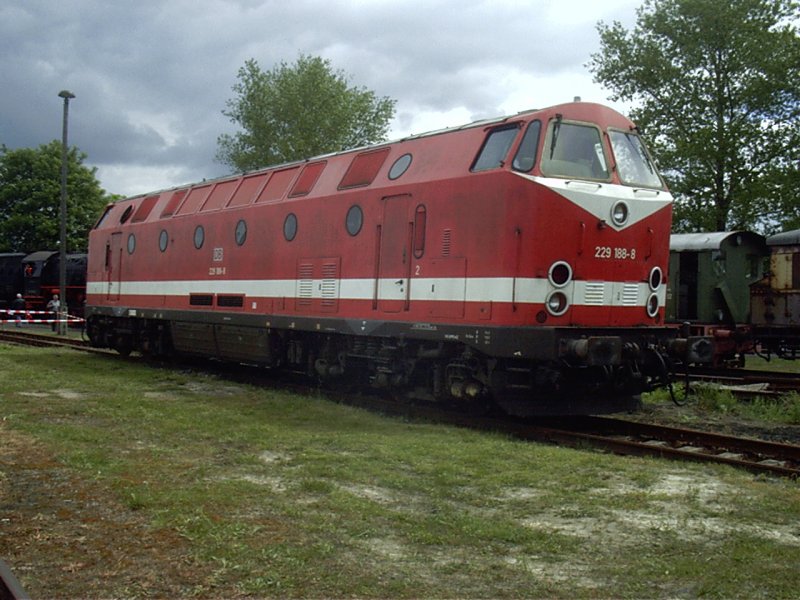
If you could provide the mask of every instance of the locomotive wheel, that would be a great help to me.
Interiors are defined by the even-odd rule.
[[[116,339],[114,345],[114,349],[122,356],[126,357],[130,355],[133,349],[132,341],[129,336],[119,335]]]

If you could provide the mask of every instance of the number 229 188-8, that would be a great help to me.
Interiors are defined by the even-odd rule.
[[[635,260],[637,255],[635,247],[630,249],[622,247],[596,246],[595,249],[595,253],[594,257],[600,259],[606,259]]]

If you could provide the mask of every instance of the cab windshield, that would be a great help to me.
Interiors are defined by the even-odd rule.
[[[663,183],[652,161],[649,156],[639,135],[632,132],[627,132],[616,130],[610,130],[609,135],[613,152],[616,159],[618,175],[624,184],[663,189]]]
[[[608,180],[610,176],[605,156],[603,150],[601,134],[600,130],[595,126],[570,122],[563,122],[560,117],[550,122],[544,146],[541,167],[543,174],[550,176],[595,180]]]

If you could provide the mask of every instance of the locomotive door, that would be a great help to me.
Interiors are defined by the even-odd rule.
[[[378,308],[384,312],[399,312],[410,308],[410,283],[412,256],[411,249],[413,222],[408,218],[412,198],[410,194],[383,197],[383,218],[379,233],[379,249],[376,288],[377,292]]]
[[[106,296],[107,300],[119,300],[120,295],[122,256],[122,232],[118,233],[112,233],[111,240],[107,244],[106,248],[105,267],[105,273],[107,284],[107,292]]]

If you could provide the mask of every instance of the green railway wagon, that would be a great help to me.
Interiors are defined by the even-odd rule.
[[[710,325],[728,325],[748,323],[750,315],[750,285],[764,277],[766,270],[765,263],[769,254],[764,236],[751,232],[736,231],[684,234],[672,234],[670,241],[669,281],[666,307],[667,321],[699,323]]]

